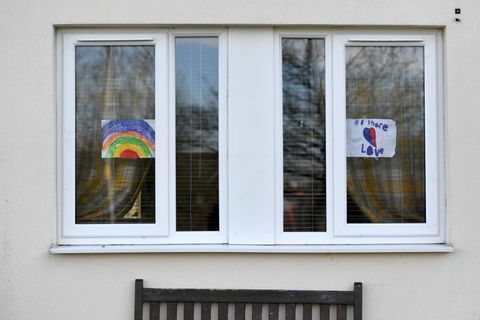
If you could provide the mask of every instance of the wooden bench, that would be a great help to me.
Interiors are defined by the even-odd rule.
[[[285,305],[285,320],[328,320],[330,316],[330,305],[336,306],[336,320],[347,320],[347,305],[353,305],[353,320],[362,320],[362,283],[356,282],[352,291],[270,290],[232,290],[210,289],[169,289],[145,288],[142,280],[137,279],[135,285],[135,295],[134,320],[143,320],[143,307],[146,302],[150,305],[149,320],[160,320],[160,303],[166,303],[166,320],[177,320],[177,304],[183,304],[183,320],[194,320],[194,303],[200,304],[200,320],[211,320],[212,303],[218,304],[218,320],[228,320],[228,304],[234,304],[234,320],[245,320],[245,314],[246,304],[251,304],[252,320],[262,320],[262,309],[263,305],[268,305],[268,318],[263,320],[279,320],[279,305]],[[312,319],[312,305],[319,305],[320,319]],[[297,304],[303,306],[303,319],[295,319]]]

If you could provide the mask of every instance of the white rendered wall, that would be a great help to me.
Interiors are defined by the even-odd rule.
[[[300,0],[201,1],[195,0],[169,1],[147,0],[22,1],[0,0],[0,227],[0,320],[47,319],[51,320],[80,319],[124,320],[133,318],[133,279],[144,278],[147,286],[217,288],[345,289],[350,289],[353,281],[362,281],[364,285],[364,319],[436,319],[480,319],[480,275],[480,210],[478,204],[480,189],[480,124],[480,81],[480,2],[475,0],[369,0]],[[84,26],[113,25],[117,26],[194,25],[283,25],[445,27],[446,145],[447,239],[455,247],[455,253],[437,254],[116,254],[51,255],[47,249],[56,242],[56,185],[55,26]],[[461,23],[453,23],[455,7],[462,8]],[[271,168],[265,168],[264,175],[271,175]]]

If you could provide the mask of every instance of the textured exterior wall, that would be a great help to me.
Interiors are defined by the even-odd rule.
[[[97,0],[71,1],[49,0],[41,1],[1,0],[0,8],[0,161],[0,320],[43,319],[133,319],[133,278],[145,278],[147,286],[186,287],[316,289],[350,289],[353,281],[364,281],[365,319],[480,319],[478,300],[480,296],[480,238],[478,230],[480,216],[477,201],[480,190],[480,126],[475,116],[480,116],[480,94],[478,58],[480,54],[480,2],[473,0],[329,0],[201,1],[189,0],[167,1]],[[440,254],[103,254],[53,255],[48,252],[49,246],[56,242],[56,207],[55,26],[138,25],[176,25],[311,25],[412,26],[445,27],[446,147],[447,240],[455,246],[455,253]],[[462,24],[453,23],[455,7],[462,8]]]

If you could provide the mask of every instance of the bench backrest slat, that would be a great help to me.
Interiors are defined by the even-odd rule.
[[[262,320],[262,304],[257,303],[253,303],[255,304],[252,304],[252,320]]]
[[[291,303],[285,305],[285,319],[288,320],[295,320],[296,305]]]
[[[235,303],[235,320],[245,320],[245,303],[241,303]]]
[[[168,303],[167,304],[167,320],[176,320],[177,318],[177,304],[174,302],[170,302]],[[135,320],[137,320],[136,318]]]
[[[346,320],[347,318],[347,307],[346,305],[340,304],[341,305],[337,305],[337,320]]]
[[[211,303],[202,303],[201,306],[201,320],[211,320]]]
[[[273,304],[269,304],[268,311],[269,309],[269,319],[267,320],[278,320],[279,306],[279,305],[275,303]]]
[[[151,303],[150,304],[150,320],[159,320],[160,312],[160,303],[158,302],[153,302]]]
[[[234,304],[234,320],[245,320],[246,304],[252,304],[252,320],[262,320],[262,310],[263,304],[268,304],[268,320],[279,320],[279,305],[285,305],[285,320],[301,320],[296,318],[296,309],[300,304],[303,308],[303,320],[319,320],[312,317],[312,305],[320,305],[320,320],[329,319],[330,315],[330,306],[335,304],[337,320],[347,320],[347,306],[351,304],[354,308],[354,320],[362,320],[362,283],[354,283],[354,291],[274,290],[239,290],[207,289],[165,289],[143,288],[143,280],[136,280],[135,291],[135,303],[134,320],[143,320],[143,303],[150,303],[150,320],[160,320],[160,303],[167,303],[166,320],[177,320],[177,303],[183,304],[183,320],[194,320],[194,307],[195,303],[201,304],[200,320],[212,320],[212,303],[218,304],[218,320],[228,320],[228,304]]]
[[[304,304],[303,307],[303,320],[312,320],[312,304]]]
[[[187,302],[185,303],[184,304],[184,320],[193,320],[194,314],[194,303],[192,302]]]
[[[330,306],[328,305],[321,305],[320,308],[320,319],[330,319]]]
[[[228,320],[228,304],[226,303],[219,303],[218,306],[218,319],[221,320]]]

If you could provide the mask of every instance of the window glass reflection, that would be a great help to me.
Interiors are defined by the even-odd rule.
[[[424,84],[424,47],[376,46],[346,47],[346,110],[348,119],[390,119],[395,121],[397,129],[395,155],[390,158],[347,158],[347,223],[424,223],[426,218],[425,181],[425,119]]]
[[[75,52],[75,119],[76,123],[75,152],[75,181],[76,185],[75,200],[75,215],[77,224],[96,223],[155,223],[155,177],[154,156],[155,82],[154,46],[77,46]]]
[[[219,222],[218,129],[218,37],[176,37],[175,47],[176,109],[176,231],[219,231]]]
[[[325,142],[325,43],[324,39],[311,39],[287,38],[282,40],[282,74],[283,96],[283,152],[284,206],[284,231],[293,232],[326,231],[326,191]]]

